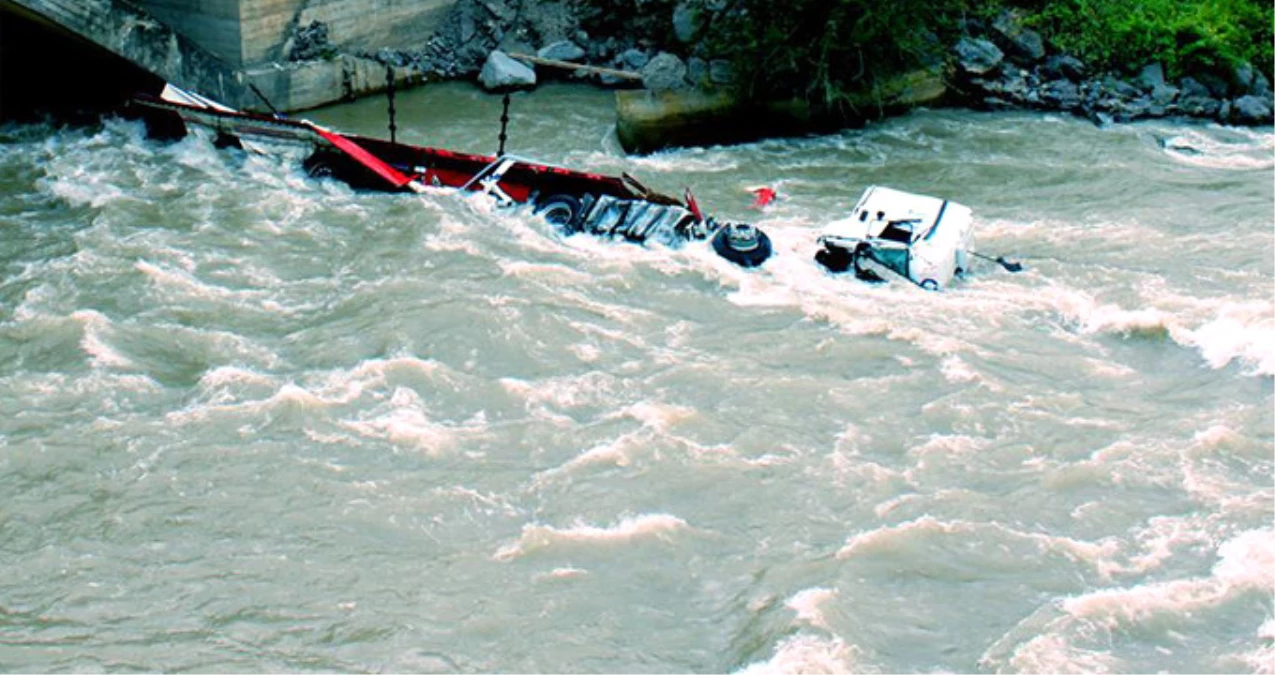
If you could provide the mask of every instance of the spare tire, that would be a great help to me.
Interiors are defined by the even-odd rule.
[[[750,224],[730,223],[720,228],[713,236],[711,244],[716,253],[726,259],[745,268],[757,267],[766,261],[772,254],[773,250],[769,237],[761,230]]]
[[[578,221],[581,208],[580,200],[573,196],[561,194],[556,194],[538,200],[533,214],[540,216],[564,234],[573,234],[581,230]]]

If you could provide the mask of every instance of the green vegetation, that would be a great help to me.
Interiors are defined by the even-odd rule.
[[[1041,0],[1022,3],[1033,12],[1027,22],[1061,49],[1070,52],[1101,69],[1117,70],[1124,66],[1135,67],[1157,61],[1163,63],[1169,77],[1205,72],[1224,74],[1239,63],[1250,63],[1270,76],[1272,72],[1275,10],[1269,0]]]
[[[853,96],[848,92],[872,90],[878,79],[935,59],[967,12],[968,0],[896,0],[890,3],[873,0],[794,0],[780,4],[769,0],[737,0],[732,11],[725,12],[713,28],[711,49],[734,60],[737,76],[746,96],[765,98],[796,96],[830,107],[850,106]]]
[[[940,56],[940,50],[953,43],[964,19],[991,21],[1003,11],[1012,10],[1056,48],[1081,58],[1097,71],[1133,71],[1155,60],[1163,63],[1169,78],[1208,71],[1226,78],[1237,64],[1247,62],[1271,78],[1275,56],[1272,52],[1275,13],[1270,0],[997,0],[982,3],[971,0],[795,0],[781,4],[768,0],[735,0],[713,25],[711,49],[733,59],[744,94],[762,98],[796,96],[832,107],[847,106],[852,99],[846,92],[872,90],[876,79],[919,66]]]

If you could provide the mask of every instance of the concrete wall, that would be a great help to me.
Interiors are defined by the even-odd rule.
[[[289,42],[295,30],[317,20],[328,25],[329,41],[342,50],[375,52],[381,48],[423,48],[455,0],[0,0],[28,10],[122,57],[163,79],[237,107],[261,110],[265,107],[246,86],[253,83],[281,110],[299,110],[382,90],[386,81],[384,66],[369,60],[347,56],[322,61],[286,62]]]
[[[145,10],[129,2],[117,0],[3,0],[8,3],[74,34],[80,39],[96,45],[167,81],[227,102],[238,102],[240,95],[236,72],[223,61],[201,46],[172,29]],[[38,53],[31,58],[41,58]]]
[[[286,59],[287,41],[292,31],[318,21],[328,25],[330,39],[337,47],[374,52],[381,47],[401,48],[422,47],[455,0],[135,0],[142,6],[165,23],[233,66],[253,66]]]
[[[230,65],[236,67],[242,65],[242,39],[240,27],[240,0],[133,0],[139,5],[177,32],[189,38]]]

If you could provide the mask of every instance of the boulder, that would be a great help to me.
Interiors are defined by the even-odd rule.
[[[1179,81],[1180,93],[1181,97],[1185,99],[1190,98],[1212,98],[1211,93],[1207,87],[1194,78],[1188,76],[1183,78]]]
[[[616,66],[622,69],[633,70],[640,70],[646,66],[650,60],[650,56],[645,52],[639,49],[630,48],[617,56]]]
[[[1163,83],[1154,87],[1151,92],[1151,97],[1154,105],[1165,106],[1173,102],[1179,96],[1179,90],[1175,87]]]
[[[1030,63],[1038,61],[1045,56],[1045,49],[1043,40],[1038,33],[1023,26],[1018,17],[1010,12],[1003,12],[993,24],[993,31],[1013,58]]]
[[[1262,72],[1254,68],[1249,64],[1245,63],[1236,67],[1233,76],[1233,81],[1235,85],[1235,91],[1240,95],[1252,95],[1266,98],[1270,98],[1272,93],[1270,83]]]
[[[1040,97],[1043,102],[1060,109],[1070,111],[1080,108],[1082,100],[1079,87],[1073,82],[1067,79],[1058,79],[1045,84],[1041,92]]]
[[[537,80],[536,75],[533,69],[498,50],[493,50],[489,55],[480,73],[479,80],[483,87],[490,91],[505,91],[522,88],[535,87]]]
[[[1237,123],[1253,125],[1268,123],[1272,120],[1273,112],[1271,103],[1264,98],[1252,95],[1246,95],[1235,100],[1231,107],[1231,116]]]
[[[1152,91],[1157,87],[1166,84],[1162,64],[1155,62],[1147,65],[1143,67],[1139,74],[1135,79],[1135,83],[1145,91]]]
[[[1041,69],[1043,74],[1049,79],[1053,80],[1064,78],[1073,82],[1079,82],[1084,76],[1086,68],[1083,62],[1071,55],[1051,55],[1045,62]]]
[[[1199,82],[1209,89],[1210,93],[1217,98],[1226,98],[1230,93],[1230,85],[1222,78],[1215,74],[1207,72],[1194,74]]]
[[[957,59],[958,66],[965,72],[972,75],[984,75],[996,69],[1004,59],[1004,53],[990,41],[965,37],[958,42],[954,49]]]
[[[1209,96],[1203,95],[1182,95],[1177,102],[1178,111],[1187,116],[1212,119],[1218,117],[1221,107],[1221,102]]]
[[[684,44],[690,44],[695,41],[702,31],[705,23],[703,11],[695,3],[685,1],[677,4],[673,10],[672,23],[674,34],[678,41]]]
[[[687,62],[687,77],[693,87],[702,87],[709,83],[709,68],[708,64],[704,59],[697,57],[691,57]]]
[[[676,56],[662,51],[641,69],[642,81],[645,88],[652,91],[663,91],[681,89],[687,87],[687,66]]]
[[[575,62],[583,59],[586,55],[586,51],[582,48],[573,42],[568,40],[563,40],[549,44],[537,51],[537,56],[546,59]]]

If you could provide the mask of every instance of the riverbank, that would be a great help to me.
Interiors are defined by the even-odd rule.
[[[1029,26],[1031,17],[1009,9],[990,19],[968,18],[952,34],[899,38],[927,44],[923,65],[892,76],[874,72],[855,89],[839,89],[837,101],[827,102],[791,97],[756,98],[741,85],[738,70],[715,31],[746,18],[738,4],[700,0],[651,2],[617,19],[618,1],[582,3],[517,0],[459,0],[427,42],[415,50],[384,49],[356,54],[416,75],[421,82],[476,79],[492,92],[531,87],[548,80],[564,80],[619,90],[644,89],[652,94],[620,94],[617,110],[620,128],[642,126],[641,140],[624,143],[629,151],[645,152],[667,146],[729,142],[855,126],[917,106],[957,106],[985,110],[1035,110],[1075,114],[1101,125],[1156,118],[1186,118],[1242,126],[1271,124],[1275,107],[1269,77],[1249,64],[1171,77],[1162,63],[1130,64],[1118,69],[1098,69],[1058,47]],[[314,27],[297,53],[333,55],[323,42],[321,27]],[[548,68],[512,58],[510,54],[583,64],[595,70]],[[924,95],[915,95],[899,82],[925,79]],[[633,75],[624,79],[595,69],[625,71]],[[625,118],[636,109],[641,119]],[[621,132],[622,141],[637,136]]]

